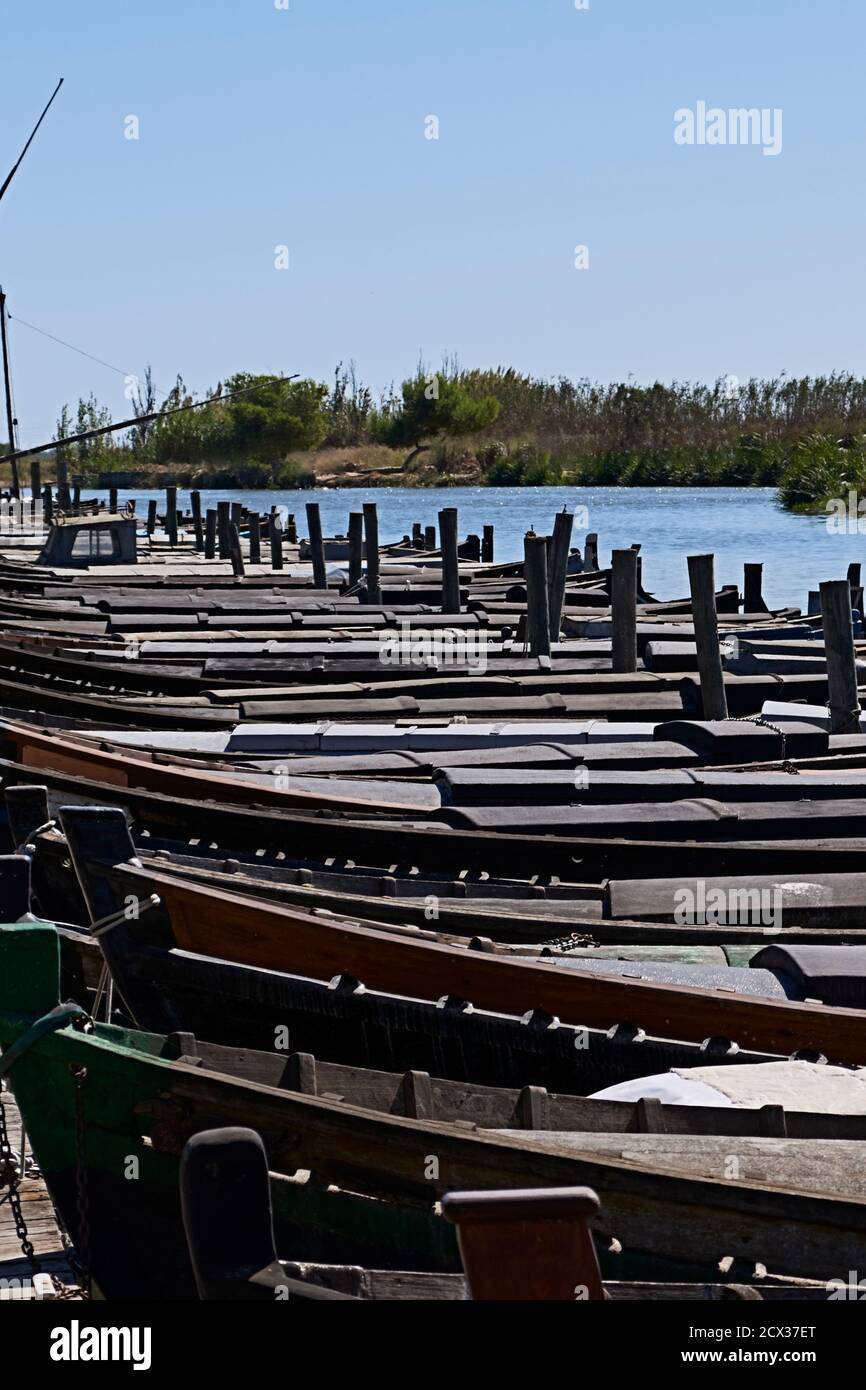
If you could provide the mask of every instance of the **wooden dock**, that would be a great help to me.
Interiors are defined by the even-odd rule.
[[[75,1286],[77,1282],[66,1255],[52,1202],[43,1178],[29,1175],[24,1180],[20,1189],[24,1216],[41,1271],[69,1286]],[[55,1297],[53,1287],[48,1280],[34,1279],[29,1263],[22,1252],[8,1201],[4,1201],[0,1207],[0,1301]],[[20,1153],[22,1136],[21,1117],[11,1092],[5,1088],[2,1095],[10,1141],[16,1154]]]

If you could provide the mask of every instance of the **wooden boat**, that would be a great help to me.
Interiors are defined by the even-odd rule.
[[[377,866],[384,878],[411,878],[424,869],[463,881],[483,881],[485,875],[527,879],[541,895],[552,878],[601,882],[607,875],[659,877],[679,872],[697,877],[732,873],[749,874],[770,868],[781,873],[826,872],[828,868],[859,871],[866,842],[855,837],[750,841],[734,838],[739,824],[733,817],[707,824],[713,836],[700,843],[655,837],[648,824],[640,839],[625,840],[621,834],[599,837],[604,825],[593,825],[594,834],[553,837],[536,834],[476,831],[471,833],[429,823],[324,818],[251,807],[195,802],[0,760],[0,776],[6,786],[46,786],[53,814],[62,804],[120,805],[133,819],[138,836],[148,836],[154,848],[190,855],[222,854],[226,859],[253,859],[263,865],[306,864],[355,873],[360,865]],[[751,929],[707,927],[617,920],[613,931],[599,918],[585,922],[599,941],[616,944],[663,943],[721,944],[754,939]],[[854,944],[864,939],[862,928],[842,929],[834,939]],[[826,927],[816,935],[792,927],[792,940],[827,941]],[[10,852],[22,841],[8,838]]]
[[[450,1191],[590,1185],[602,1195],[602,1209],[592,1224],[606,1264],[612,1257],[624,1271],[631,1252],[703,1276],[721,1253],[761,1260],[771,1272],[827,1280],[840,1268],[857,1268],[866,1252],[866,1204],[853,1166],[840,1176],[841,1141],[834,1141],[836,1179],[833,1194],[786,1185],[784,1155],[774,1184],[712,1178],[567,1149],[560,1136],[515,1136],[371,1110],[333,1098],[309,1095],[250,1077],[262,1060],[222,1051],[218,1071],[181,1052],[182,1041],[90,1022],[76,1006],[58,1006],[59,943],[52,927],[29,925],[0,927],[0,1036],[2,1059],[51,1194],[75,1242],[82,1244],[79,1201],[87,1211],[87,1255],[94,1280],[106,1297],[191,1296],[193,1287],[178,1198],[178,1159],[189,1136],[215,1126],[250,1125],[261,1134],[268,1154],[278,1243],[301,1259],[351,1261],[403,1268],[407,1250],[419,1268],[449,1271],[458,1267],[453,1229],[436,1214],[434,1201]],[[137,1177],[133,1201],[125,1174],[134,1159]],[[613,1237],[626,1257],[603,1253]],[[801,1160],[791,1153],[792,1172]]]
[[[356,1267],[301,1264],[278,1259],[273,1237],[273,1212],[266,1152],[260,1136],[250,1129],[202,1131],[187,1142],[181,1161],[181,1195],[185,1230],[199,1297],[206,1300],[272,1301],[276,1298],[328,1299],[542,1301],[574,1301],[576,1289],[587,1299],[755,1299],[826,1298],[826,1286],[802,1281],[792,1286],[766,1279],[762,1285],[603,1283],[587,1223],[600,1207],[597,1195],[587,1188],[447,1194],[442,1213],[457,1226],[465,1276],[366,1270]],[[229,1204],[235,1218],[227,1228],[223,1215]]]
[[[134,862],[101,864],[88,855],[98,882],[81,883],[95,920],[116,913],[116,895],[143,903],[155,895],[161,900],[157,911],[169,938],[179,949],[218,956],[237,963],[325,978],[348,973],[368,987],[430,1000],[452,994],[482,1008],[521,1013],[536,1007],[566,1022],[601,1028],[612,1028],[626,1019],[649,1032],[700,1042],[708,1036],[726,1036],[740,1045],[783,1054],[809,1049],[840,1062],[859,1064],[866,1055],[866,1014],[856,1009],[831,1009],[806,1002],[728,995],[723,991],[583,974],[556,961],[545,962],[498,955],[382,931],[212,889],[154,872]],[[67,837],[74,841],[77,827],[70,821]]]

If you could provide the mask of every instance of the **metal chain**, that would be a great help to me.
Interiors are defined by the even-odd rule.
[[[84,1085],[87,1075],[87,1068],[78,1064],[70,1064],[69,1069],[73,1079],[75,1112],[76,1190],[78,1225],[78,1238],[76,1242],[76,1253],[73,1264],[80,1281],[83,1296],[88,1298],[90,1287],[90,1271],[91,1241],[85,1144],[86,1128],[84,1105]]]
[[[34,1274],[39,1273],[41,1268],[31,1241],[23,1212],[19,1188],[24,1175],[19,1169],[9,1138],[6,1120],[6,1111],[2,1090],[0,1088],[0,1187],[9,1186],[6,1198],[0,1198],[0,1205],[8,1201],[12,1213],[15,1230],[23,1252]]]
[[[782,770],[790,775],[801,776],[800,771],[793,761],[786,757],[786,736],[783,729],[773,723],[765,716],[761,714],[751,716],[729,717],[729,722],[746,722],[766,727],[779,735],[781,742],[781,758]]]
[[[574,932],[567,935],[539,943],[539,951],[566,951],[594,944],[592,936],[582,932]]]

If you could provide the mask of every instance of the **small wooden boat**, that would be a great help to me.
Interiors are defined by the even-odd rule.
[[[786,1164],[797,1174],[803,1156],[777,1150],[774,1182],[712,1177],[581,1150],[556,1136],[508,1134],[372,1110],[334,1096],[302,1094],[273,1073],[276,1057],[213,1052],[219,1069],[183,1052],[184,1041],[91,1022],[77,1005],[58,1006],[59,960],[57,933],[50,926],[30,925],[0,927],[0,1069],[9,1078],[45,1180],[74,1243],[83,1247],[95,1283],[107,1297],[190,1297],[194,1286],[186,1251],[179,1200],[178,1165],[186,1140],[203,1129],[241,1124],[256,1128],[268,1153],[278,1243],[301,1259],[364,1263],[404,1269],[407,1250],[418,1269],[455,1271],[458,1267],[453,1230],[435,1210],[436,1200],[455,1190],[591,1186],[602,1195],[602,1208],[592,1223],[606,1276],[611,1258],[625,1274],[631,1252],[704,1278],[721,1254],[760,1261],[774,1273],[828,1280],[840,1269],[858,1268],[866,1252],[866,1208],[859,1157],[841,1165],[846,1140],[834,1140],[834,1191],[824,1192],[813,1174],[808,1189],[787,1184]],[[625,1255],[606,1255],[613,1238]],[[134,1201],[128,1176],[133,1162],[136,1178]]]
[[[550,963],[500,955],[388,932],[210,888],[154,872],[135,862],[102,864],[85,855],[102,884],[82,883],[95,920],[116,913],[116,895],[142,903],[156,896],[167,937],[179,949],[289,973],[309,973],[321,979],[348,973],[369,987],[430,1000],[454,994],[477,1007],[521,1014],[536,1007],[568,1023],[610,1029],[626,1019],[648,1032],[700,1042],[708,1036],[725,1036],[742,1046],[784,1054],[810,1049],[835,1061],[859,1065],[866,1057],[866,1012],[782,999],[739,996],[718,990],[585,974],[553,959]],[[67,837],[74,842],[76,823],[68,822]],[[93,813],[106,824],[105,811]]]
[[[457,1226],[465,1277],[306,1264],[278,1259],[273,1237],[273,1214],[267,1158],[261,1137],[251,1130],[237,1129],[202,1131],[187,1142],[182,1156],[180,1178],[184,1226],[199,1297],[206,1300],[272,1301],[276,1298],[322,1299],[539,1301],[584,1299],[651,1299],[752,1300],[826,1297],[826,1286],[804,1280],[791,1286],[765,1279],[762,1285],[603,1283],[587,1221],[599,1211],[598,1196],[587,1188],[448,1194],[442,1203],[443,1215]],[[224,1213],[229,1205],[236,1218],[227,1226]]]

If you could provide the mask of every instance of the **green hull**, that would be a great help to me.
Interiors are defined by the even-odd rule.
[[[74,1067],[87,1068],[82,1090],[85,1116],[84,1154],[92,1276],[107,1298],[192,1298],[196,1297],[181,1219],[177,1152],[158,1151],[151,1141],[153,1109],[163,1110],[171,1093],[173,1064],[159,1057],[164,1038],[97,1024],[90,1034],[68,1027],[43,1037],[14,1063],[8,1076],[36,1157],[63,1222],[78,1248],[82,1244],[78,1205]],[[272,1183],[277,1248],[291,1259],[450,1271],[461,1269],[453,1228],[427,1209],[398,1205],[284,1179]],[[29,926],[0,928],[0,1043],[5,1048],[58,1003],[58,943],[54,928]]]

